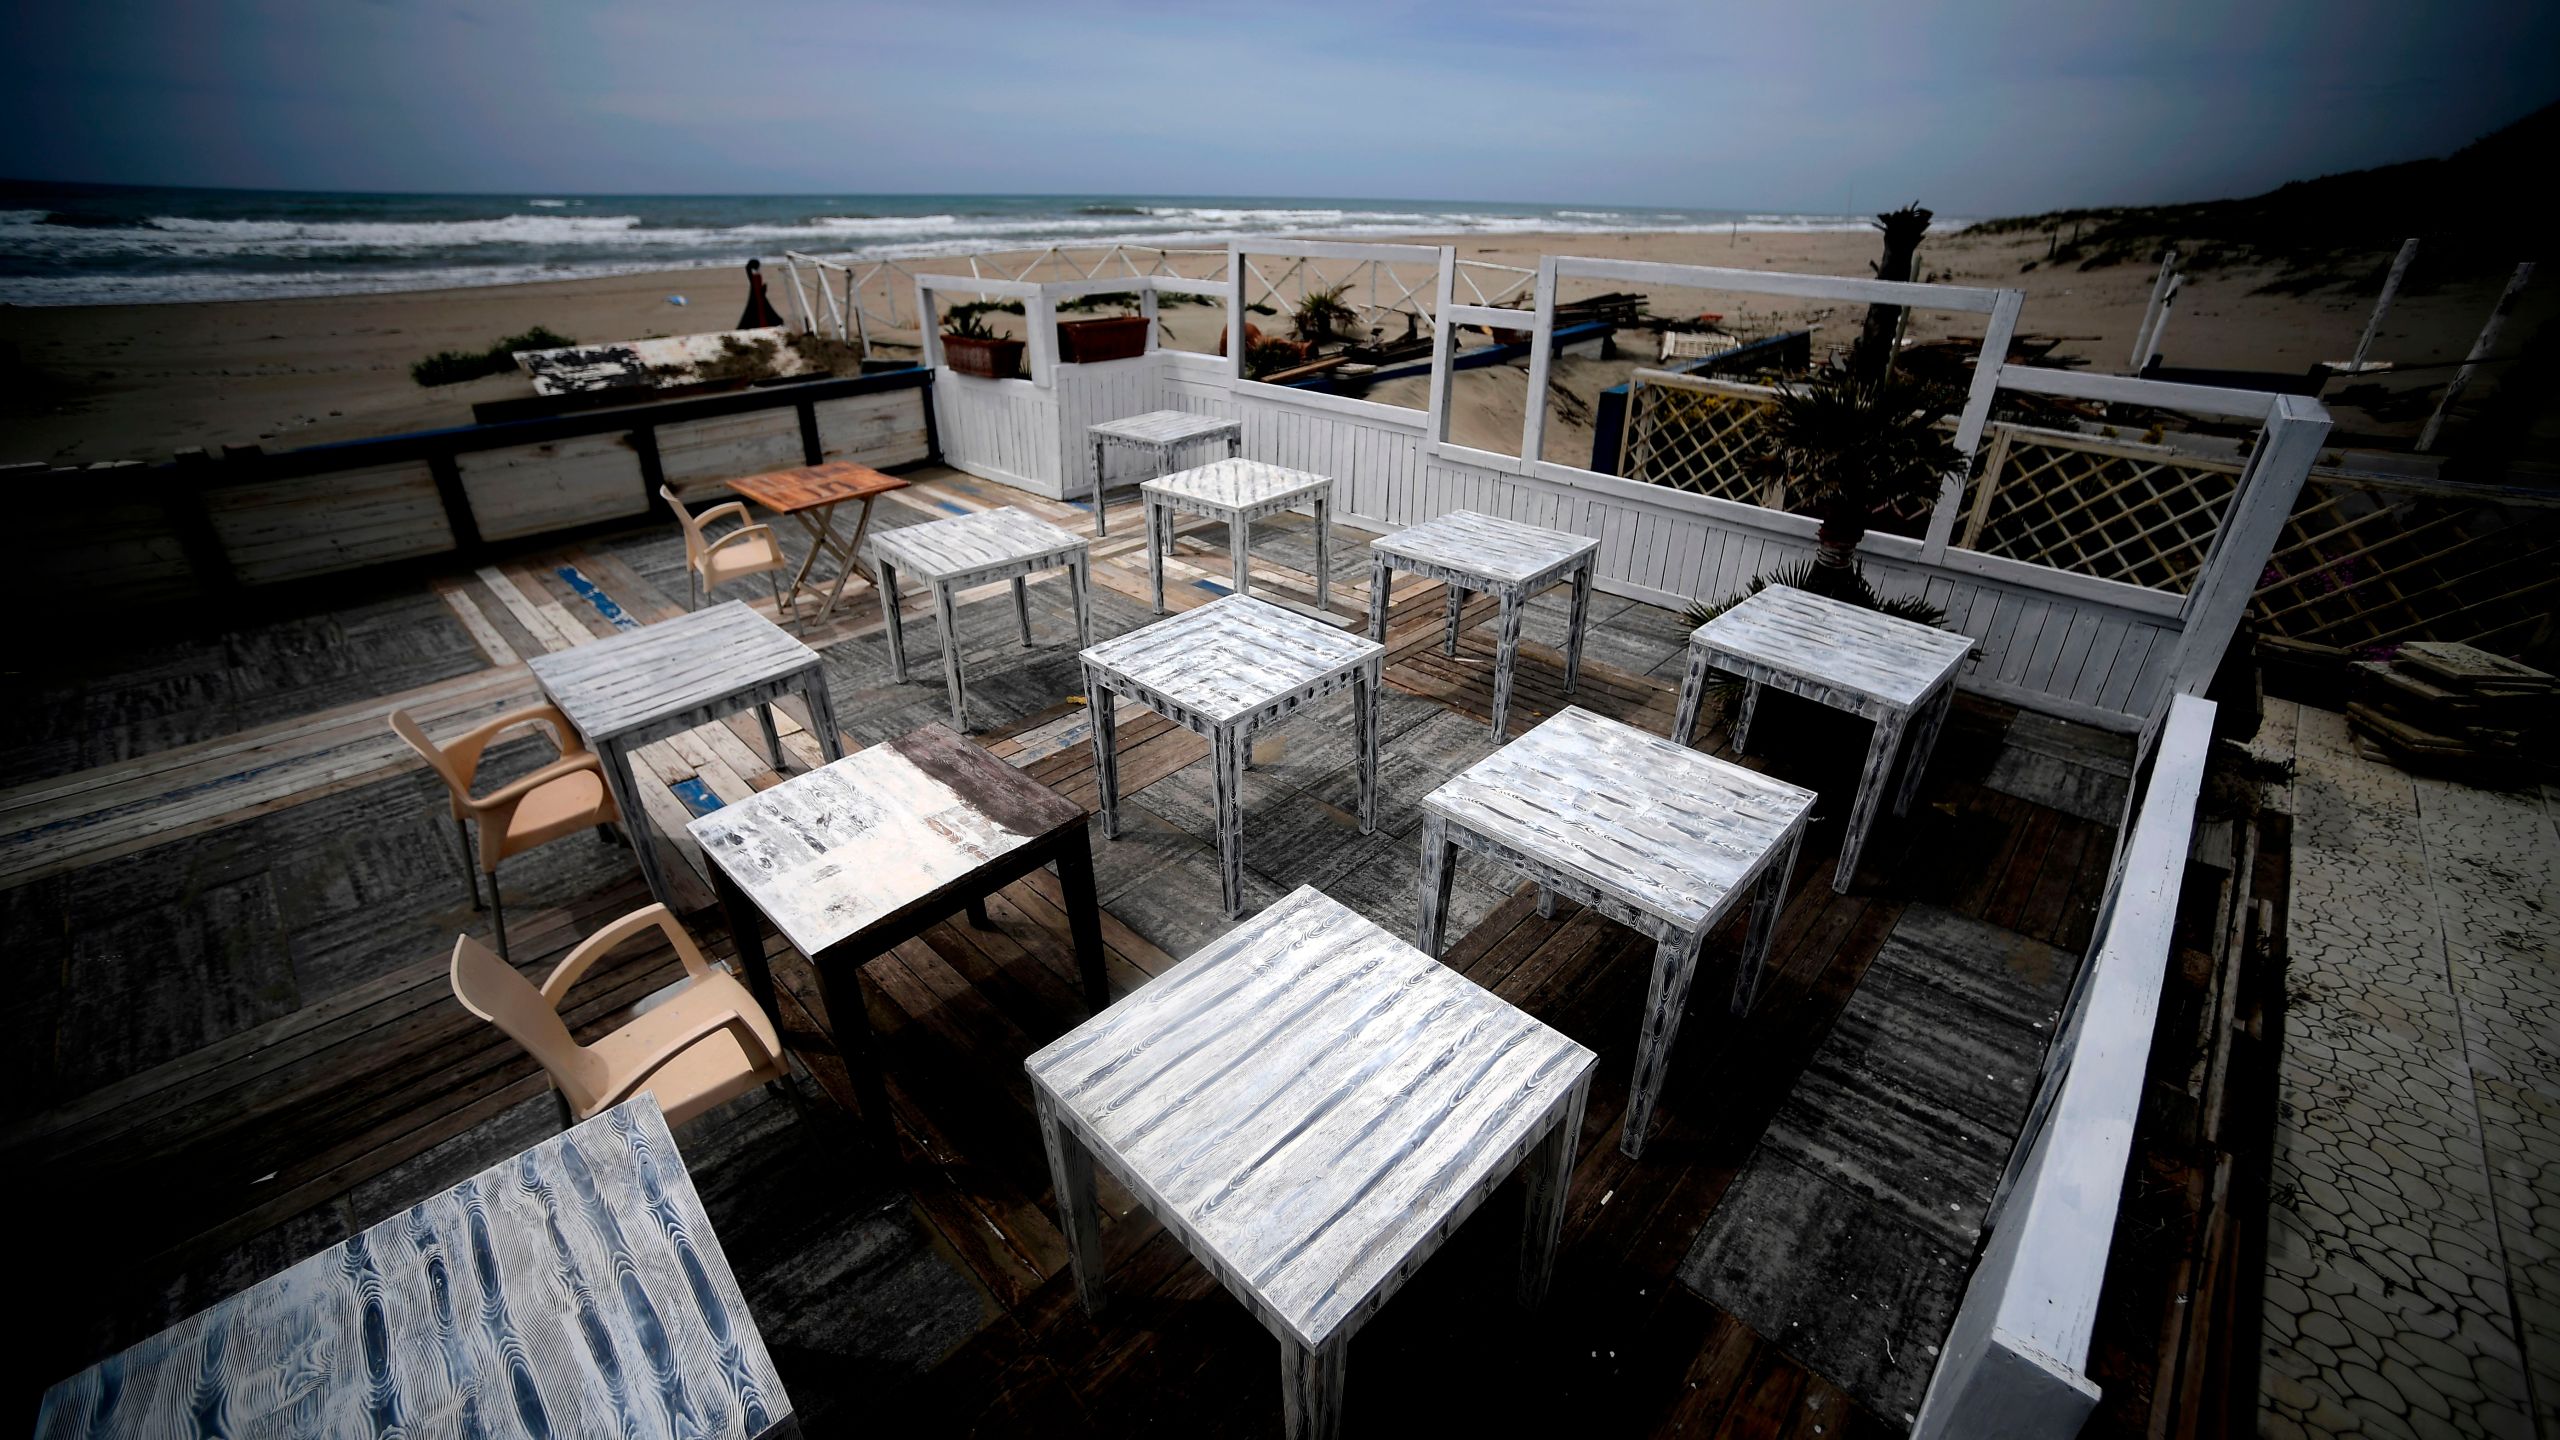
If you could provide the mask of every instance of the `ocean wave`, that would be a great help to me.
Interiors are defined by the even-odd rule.
[[[530,199],[527,203],[537,208],[563,208],[575,203],[569,200],[545,198]]]

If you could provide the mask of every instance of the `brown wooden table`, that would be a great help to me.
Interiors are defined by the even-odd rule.
[[[891,1122],[859,977],[866,963],[964,909],[973,923],[986,929],[985,896],[1054,861],[1088,1007],[1097,1014],[1108,1004],[1099,913],[1084,810],[942,724],[933,724],[791,779],[690,821],[688,831],[702,848],[753,994],[778,1016],[762,939],[767,920],[814,966],[833,1031],[868,1121],[888,1137]]]
[[[862,571],[855,559],[877,496],[908,487],[909,482],[851,462],[833,462],[770,472],[728,481],[731,491],[774,513],[794,519],[809,536],[811,543],[783,603],[793,604],[821,551],[835,559],[837,572],[816,618],[823,620],[837,602],[848,579]],[[833,529],[836,507],[848,501],[861,501],[860,514],[850,539],[839,542]]]

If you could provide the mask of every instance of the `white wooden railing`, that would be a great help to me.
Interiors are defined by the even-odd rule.
[[[2078,1434],[2101,1394],[2085,1369],[2140,1105],[2201,783],[2212,743],[2212,703],[2179,694],[2147,748],[2150,773],[2115,861],[2092,948],[2077,977],[2046,1063],[2042,1085],[1986,1223],[1986,1240],[1913,1427],[1914,1440],[2068,1440]]]
[[[1163,350],[1100,365],[1059,364],[1054,340],[1057,300],[1100,290],[1142,289],[1133,279],[1005,281],[961,274],[919,276],[919,291],[990,293],[1026,301],[1032,378],[987,382],[940,371],[934,398],[944,453],[953,465],[1055,497],[1087,495],[1092,464],[1083,426],[1146,408],[1187,408],[1241,419],[1247,456],[1336,477],[1334,512],[1348,523],[1391,530],[1463,507],[1600,538],[1598,588],[1671,608],[1736,593],[1755,576],[1812,554],[1818,521],[1745,499],[1694,493],[1544,459],[1545,405],[1528,405],[1516,454],[1474,449],[1449,439],[1455,332],[1464,325],[1532,332],[1528,394],[1546,394],[1559,286],[1582,281],[1913,307],[1980,317],[1982,344],[1953,436],[1965,455],[1979,451],[1995,396],[2004,390],[2198,415],[2258,427],[2206,555],[2178,591],[1966,549],[1955,541],[1966,510],[1966,474],[1951,471],[1914,535],[1871,531],[1860,554],[1869,577],[1887,593],[1924,595],[1979,644],[1960,681],[1977,694],[2087,723],[2138,732],[2173,693],[2199,693],[2214,671],[2330,424],[2316,400],[1998,364],[2018,323],[2022,292],[1573,257],[1542,259],[1527,310],[1460,301],[1462,267],[1449,247],[1270,240],[1231,245],[1224,270],[1236,283],[1134,277],[1228,299],[1225,356]],[[1430,315],[1434,345],[1426,407],[1416,409],[1251,380],[1241,370],[1248,307],[1313,272],[1333,283],[1363,264],[1379,272],[1379,307],[1419,305]],[[1418,289],[1423,266],[1435,273],[1427,300]]]

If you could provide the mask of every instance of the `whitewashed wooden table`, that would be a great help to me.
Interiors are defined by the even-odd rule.
[[[631,757],[637,748],[746,708],[756,709],[776,771],[786,768],[769,705],[781,696],[798,693],[808,706],[812,728],[829,758],[843,754],[831,699],[818,653],[737,600],[525,661],[540,687],[598,753],[606,781],[633,836],[635,853],[651,892],[660,902],[674,902],[636,790]]]
[[[1240,452],[1242,425],[1240,420],[1176,410],[1158,410],[1098,423],[1087,427],[1093,448],[1094,485],[1091,499],[1097,538],[1106,535],[1105,466],[1110,448],[1132,450],[1147,459],[1147,478],[1159,477],[1171,469],[1177,455],[1188,445],[1224,439],[1231,459]]]
[[[1254,732],[1321,698],[1351,688],[1358,753],[1360,831],[1374,834],[1383,646],[1251,597],[1229,596],[1087,649],[1081,654],[1092,721],[1099,809],[1105,836],[1117,839],[1116,702],[1125,696],[1210,740],[1224,911],[1231,918],[1242,914],[1242,777]]]
[[[882,596],[894,681],[908,679],[898,585],[902,577],[930,585],[940,632],[944,671],[955,727],[969,729],[957,620],[957,591],[1010,578],[1023,647],[1033,645],[1025,577],[1050,568],[1068,570],[1080,646],[1091,642],[1088,539],[1009,507],[890,530],[876,537],[873,546],[878,589]]]
[[[760,923],[768,920],[814,967],[834,1034],[871,1123],[886,1134],[889,1113],[859,976],[868,961],[961,911],[985,929],[984,898],[1043,865],[1056,865],[1087,1002],[1098,1013],[1108,1002],[1100,924],[1085,811],[947,727],[935,724],[861,751],[693,820],[687,828],[711,863],[714,884],[757,1001],[779,1016]]]
[[[1577,689],[1598,540],[1458,510],[1372,541],[1371,638],[1384,641],[1394,571],[1402,570],[1448,586],[1444,653],[1455,656],[1463,606],[1470,591],[1495,594],[1501,605],[1490,731],[1497,742],[1504,737],[1527,599],[1569,579],[1573,587],[1567,642],[1565,693]]]
[[[1771,586],[1694,631],[1671,737],[1690,744],[1710,669],[1725,670],[1745,681],[1744,699],[1732,728],[1733,749],[1742,754],[1763,687],[1770,686],[1874,721],[1872,739],[1844,836],[1833,882],[1834,892],[1848,892],[1908,730],[1911,744],[1892,804],[1895,815],[1904,815],[1916,794],[1955,693],[1955,673],[1974,647],[1970,636],[1892,617],[1785,586]]]
[[[1186,513],[1224,520],[1229,526],[1233,593],[1249,593],[1250,522],[1310,502],[1315,525],[1317,606],[1329,605],[1331,548],[1329,510],[1333,479],[1256,461],[1227,459],[1146,482],[1142,487],[1146,510],[1152,600],[1155,613],[1164,614],[1164,564],[1173,544],[1176,515]]]
[[[793,1408],[654,1099],[645,1093],[392,1216],[50,1389],[35,1420],[38,1437],[204,1435],[761,1436],[789,1422]]]
[[[1561,893],[1655,940],[1657,947],[1620,1148],[1632,1158],[1642,1150],[1705,940],[1747,895],[1753,905],[1746,942],[1736,964],[1729,1009],[1740,1017],[1753,1005],[1815,794],[1575,707],[1566,708],[1425,797],[1419,942],[1425,953],[1439,953],[1458,849],[1507,866],[1541,886],[1541,913],[1552,913],[1552,896]]]
[[[1313,889],[1303,887],[1027,1060],[1078,1291],[1089,1313],[1105,1299],[1094,1165],[1105,1165],[1280,1341],[1285,1430],[1292,1437],[1332,1436],[1340,1426],[1349,1339],[1525,1158],[1528,1189],[1517,1297],[1534,1308],[1549,1289],[1594,1054]]]

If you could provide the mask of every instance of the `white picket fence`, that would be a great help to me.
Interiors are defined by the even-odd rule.
[[[1533,330],[1530,394],[1543,394],[1558,281],[1581,279],[1950,310],[1983,316],[1985,356],[2002,355],[2018,320],[2021,292],[1567,257],[1542,260],[1530,312],[1457,302],[1460,265],[1446,247],[1276,242],[1232,246],[1224,274],[1278,277],[1294,259],[1436,266],[1434,370],[1429,409],[1414,410],[1243,379],[1237,359],[1246,311],[1232,284],[1156,275],[1045,282],[930,273],[917,276],[917,313],[933,314],[934,293],[1018,297],[1027,307],[1030,378],[987,382],[940,370],[934,392],[942,451],[954,466],[1055,498],[1089,494],[1091,460],[1083,428],[1097,420],[1150,409],[1181,408],[1242,418],[1246,456],[1336,477],[1336,513],[1349,523],[1391,530],[1463,508],[1600,537],[1599,588],[1669,607],[1732,594],[1756,575],[1812,553],[1815,519],[1538,459],[1545,407],[1528,406],[1519,457],[1469,449],[1445,438],[1454,329],[1469,324]],[[1960,683],[1971,692],[2087,723],[2137,731],[2173,691],[2199,692],[2214,670],[2330,423],[2310,399],[1980,363],[1955,435],[1965,454],[1977,453],[1994,394],[2003,389],[2147,406],[2256,423],[2261,430],[2203,570],[2180,594],[1969,551],[1954,544],[1965,478],[1950,474],[1923,536],[1869,535],[1862,562],[1886,591],[1924,594],[1980,644]],[[1226,297],[1230,309],[1228,357],[1153,349],[1136,359],[1081,366],[1056,361],[1055,303],[1077,295],[1138,289],[1151,312],[1158,287]]]

